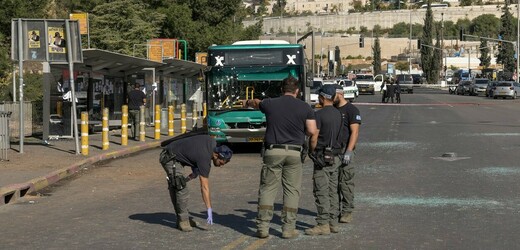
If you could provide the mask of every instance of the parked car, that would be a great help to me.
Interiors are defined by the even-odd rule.
[[[493,93],[494,89],[498,82],[499,81],[491,81],[489,82],[488,83],[486,89],[486,97],[493,97]]]
[[[456,91],[457,95],[464,95],[468,94],[469,95],[471,94],[470,90],[471,84],[472,86],[472,81],[464,80],[466,81],[461,81],[457,86]]]
[[[401,93],[407,92],[408,93],[413,93],[413,84],[414,84],[413,80],[412,75],[406,74],[400,74],[396,75],[396,81],[399,82],[401,89]]]
[[[470,94],[473,95],[485,95],[487,86],[490,81],[489,79],[485,78],[475,78],[474,80],[473,78],[472,84],[470,87]]]
[[[310,89],[310,103],[312,108],[314,108],[319,104],[318,95],[318,91],[323,85],[323,80],[324,79],[315,77],[313,80],[313,84],[311,88]]]
[[[423,83],[423,79],[421,75],[422,74],[411,74],[413,80],[413,84],[421,84]]]
[[[498,82],[494,89],[493,94],[493,98],[496,99],[499,97],[501,97],[504,99],[508,97],[512,97],[510,98],[515,99],[517,98],[517,93],[519,93],[520,91],[520,84],[517,83],[512,81],[502,81]]]
[[[344,98],[353,101],[359,94],[358,88],[355,82],[356,81],[354,81],[347,79],[340,79],[339,81],[338,79],[338,84],[343,87],[344,94]]]

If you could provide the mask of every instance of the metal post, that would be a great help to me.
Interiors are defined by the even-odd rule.
[[[81,113],[81,151],[82,155],[87,156],[89,152],[89,140],[88,135],[89,137],[88,130],[88,112],[85,111]]]
[[[103,110],[102,121],[102,150],[108,150],[109,148],[109,135],[108,137],[109,129],[109,110],[108,108],[104,108]]]
[[[315,56],[314,58],[315,50],[315,37],[314,28],[312,31],[312,46],[311,51],[312,55],[311,59],[312,65],[312,77],[316,76],[315,75]]]
[[[181,104],[181,134],[187,133],[186,132],[186,104],[182,103],[184,104]]]
[[[156,105],[155,108],[155,118],[154,122],[155,126],[154,135],[154,139],[159,140],[160,138],[161,127],[160,121],[161,123],[161,105]]]
[[[412,32],[412,19],[411,10],[409,10],[409,20],[410,18],[409,27],[409,59],[408,57],[409,63],[409,74],[411,74],[412,66],[412,57],[411,59],[412,52],[411,48]]]
[[[441,56],[444,55],[444,22],[444,18],[443,20],[444,13],[441,13]],[[441,57],[440,60],[441,72],[443,72],[443,76],[445,82],[446,79],[446,71],[444,71],[443,62],[443,61]]]
[[[66,40],[67,45],[66,50],[68,59],[69,69],[69,81],[71,89],[72,107],[72,115],[73,127],[75,142],[76,154],[80,154],[79,140],[78,131],[78,119],[76,105],[75,83],[74,82],[74,64],[72,58],[72,43],[71,38],[72,40],[70,25],[69,20],[65,20],[65,24]]]
[[[174,107],[170,105],[169,107],[168,105],[168,136],[174,136]]]
[[[23,39],[22,20],[20,17],[18,20],[18,60],[19,66],[19,141],[20,149],[19,153],[23,153],[24,137],[25,134],[24,129],[24,117],[23,100],[24,102],[23,95],[23,87],[24,83],[23,78]]]
[[[139,115],[140,119],[138,120],[140,121],[139,126],[139,140],[144,142],[145,140],[145,106],[143,105],[144,106],[140,106],[140,110]]]
[[[13,65],[12,80],[12,86],[13,84],[12,91],[12,97],[13,99],[12,98],[13,103],[15,103],[17,98],[16,99],[17,94],[16,87],[16,65]]]
[[[123,105],[122,107],[122,111],[121,130],[121,145],[124,146],[128,145],[128,105]],[[138,128],[133,128],[134,130]]]

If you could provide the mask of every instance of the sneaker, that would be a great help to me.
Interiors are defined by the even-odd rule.
[[[262,239],[265,238],[269,237],[269,233],[267,231],[259,230],[258,230],[255,235],[257,237]]]
[[[330,234],[330,227],[327,223],[326,225],[316,225],[315,227],[308,229],[305,230],[305,234],[313,236],[314,235],[325,235]]]
[[[333,233],[339,233],[339,227],[338,225],[334,225],[330,224],[330,232]]]
[[[291,230],[283,231],[282,236],[282,238],[286,239],[290,239],[295,238],[300,234],[298,230],[294,229]]]
[[[341,223],[350,223],[352,220],[352,214],[350,213],[346,213],[342,215],[339,221]]]

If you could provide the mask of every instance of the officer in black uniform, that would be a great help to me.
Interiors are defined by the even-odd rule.
[[[245,100],[245,106],[258,108],[266,115],[267,125],[264,141],[265,149],[263,156],[263,163],[260,182],[257,221],[257,237],[264,238],[269,237],[269,224],[273,216],[274,204],[280,182],[283,187],[282,234],[282,238],[295,238],[299,234],[295,227],[299,200],[300,196],[303,165],[302,157],[305,135],[312,136],[317,134],[314,112],[308,104],[297,98],[299,91],[299,85],[298,80],[290,76],[282,81],[281,90],[283,95],[276,98],[270,98],[262,100],[256,99]],[[310,148],[313,149],[316,145],[316,137],[312,138]]]
[[[352,212],[354,208],[354,184],[353,179],[355,174],[352,162],[356,145],[359,135],[359,130],[361,123],[361,116],[358,108],[353,105],[349,100],[344,98],[343,94],[339,94],[336,98],[335,105],[342,114],[343,118],[343,128],[342,133],[338,142],[342,153],[343,151],[342,162],[338,170],[338,186],[340,214],[339,222],[344,223],[349,223],[352,219]],[[343,93],[343,88],[337,84],[336,89],[337,93]]]
[[[309,155],[314,162],[313,181],[313,192],[317,209],[316,226],[304,231],[308,235],[324,235],[339,232],[338,225],[339,200],[337,191],[338,185],[338,168],[341,163],[339,156],[340,150],[337,146],[342,128],[342,115],[333,105],[336,93],[336,87],[332,84],[322,86],[319,92],[319,100],[320,104],[323,108],[316,112],[316,121],[319,134],[314,136],[317,137],[317,145],[315,150]]]
[[[232,151],[226,145],[218,146],[215,139],[206,134],[200,134],[173,141],[166,145],[160,156],[160,162],[167,174],[168,186],[171,198],[177,217],[177,227],[183,231],[191,231],[193,223],[190,223],[188,211],[188,203],[189,195],[186,183],[198,176],[200,181],[202,197],[207,209],[207,224],[213,224],[212,211],[209,184],[209,176],[212,162],[215,167],[220,167],[229,162],[232,156]],[[192,173],[185,178],[182,167],[188,166],[192,168]]]

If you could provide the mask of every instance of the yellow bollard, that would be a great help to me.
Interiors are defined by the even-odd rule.
[[[103,110],[102,123],[102,150],[108,150],[109,148],[109,135],[108,137],[109,129],[109,122],[108,118],[109,114],[109,110],[108,108],[104,108]]]
[[[186,104],[181,104],[181,134],[186,133]]]
[[[203,103],[203,118],[204,120],[207,116],[207,104],[205,103]]]
[[[88,135],[89,137],[88,130],[88,112],[81,112],[81,149],[82,155],[87,156],[89,152],[89,140]]]
[[[124,146],[128,145],[128,107],[127,105],[123,105],[122,107],[122,111],[121,130],[121,145]]]
[[[140,117],[139,122],[140,120],[139,127],[139,140],[143,142],[145,141],[145,106],[141,106],[140,108],[140,112],[139,117]]]
[[[168,136],[174,136],[174,107],[172,106],[168,106]]]
[[[161,120],[161,105],[156,105],[155,108],[155,137],[153,137],[157,140],[161,139],[160,138],[161,126],[160,122]]]
[[[192,112],[192,129],[196,127],[197,127],[198,117],[198,112],[196,107],[194,104]]]

